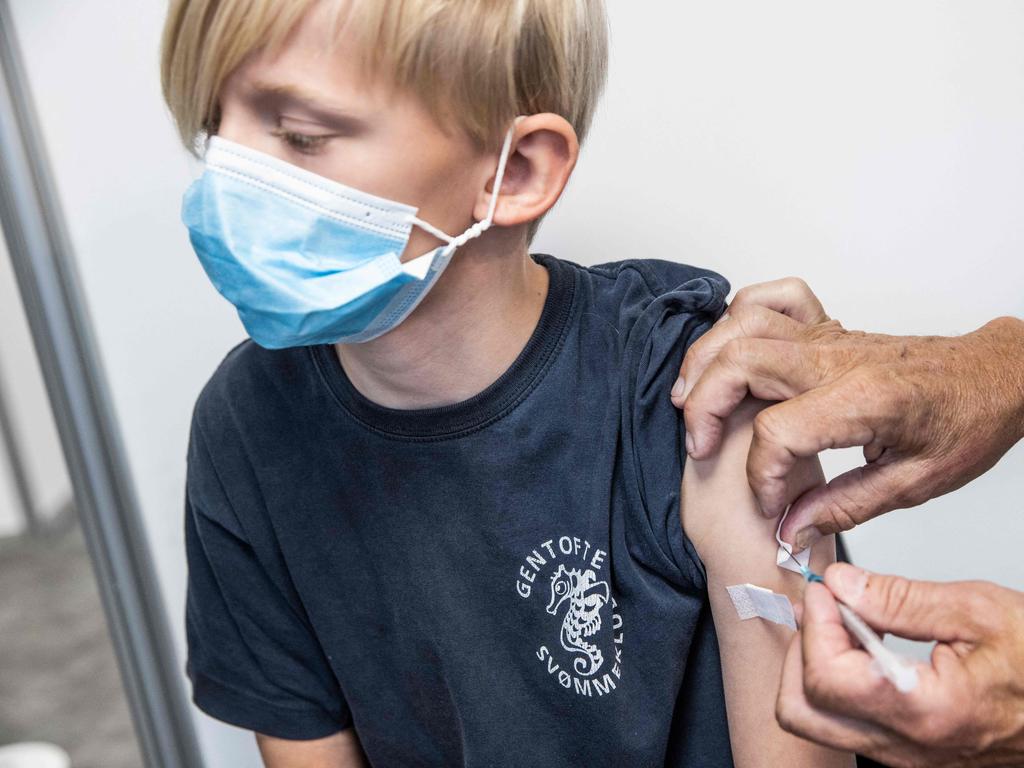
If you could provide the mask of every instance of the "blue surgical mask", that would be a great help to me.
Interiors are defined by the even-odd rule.
[[[258,345],[273,349],[328,343],[356,343],[371,340],[395,328],[414,310],[443,272],[458,247],[490,228],[515,126],[509,128],[502,150],[487,217],[454,238],[417,217],[418,208],[364,193],[271,156],[214,135],[210,137],[204,159],[205,170],[184,195],[182,218],[203,268],[218,291],[234,305],[249,335]],[[447,243],[404,264],[399,261],[415,224]]]

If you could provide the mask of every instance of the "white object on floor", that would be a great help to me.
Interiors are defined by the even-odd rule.
[[[69,756],[66,751],[55,745],[43,742],[23,742],[0,747],[0,768],[70,768],[71,764]]]

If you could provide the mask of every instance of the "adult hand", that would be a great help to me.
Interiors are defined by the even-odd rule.
[[[984,582],[934,583],[873,574],[841,563],[827,568],[824,585],[810,583],[805,594],[800,629],[785,660],[776,714],[784,730],[827,745],[864,754],[893,767],[1024,766],[1024,594]],[[835,598],[842,600],[878,630],[917,640],[938,640],[929,663],[918,664],[919,683],[912,692],[903,695],[874,669],[870,655],[856,647],[842,625]]]
[[[819,301],[802,280],[788,278],[739,290],[726,316],[689,348],[672,399],[685,413],[689,454],[704,459],[719,448],[723,420],[749,392],[759,399],[784,401],[763,410],[757,417],[747,465],[749,482],[765,516],[776,517],[792,504],[781,535],[801,550],[822,535],[842,531],[892,509],[911,507],[958,488],[989,469],[1024,433],[1024,321],[1003,316],[961,337],[895,336],[849,331],[826,316]],[[787,483],[789,472],[799,458],[814,455],[825,449],[863,445],[866,464],[805,493]]]

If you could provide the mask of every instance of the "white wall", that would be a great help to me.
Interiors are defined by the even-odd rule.
[[[6,242],[0,236],[0,385],[9,413],[21,463],[28,483],[36,516],[44,523],[50,520],[68,504],[72,495],[70,482],[44,384],[6,248]],[[14,493],[13,477],[8,459],[0,448],[0,483],[7,487],[0,493],[0,536],[21,533],[25,528],[25,514],[20,501]]]
[[[739,285],[799,273],[816,288],[830,313],[850,327],[901,333],[962,333],[1001,313],[1024,314],[1024,5],[1014,0],[837,3],[807,0],[630,3],[610,0],[613,40],[611,85],[574,182],[536,240],[534,248],[586,263],[636,256],[672,258],[716,268]],[[190,410],[203,381],[242,332],[230,308],[206,283],[178,219],[180,197],[194,169],[176,143],[158,94],[157,45],[164,4],[158,0],[14,0],[13,5],[84,283],[181,658],[185,574],[182,537],[184,451]],[[931,578],[985,577],[1024,589],[1019,543],[1024,537],[1021,492],[1024,451],[1019,447],[989,475],[956,494],[873,523],[850,537],[854,556],[868,567]],[[258,765],[250,736],[196,714],[209,765]],[[826,459],[833,474],[854,460],[847,454]]]
[[[636,256],[676,259],[716,269],[732,280],[733,287],[792,274],[803,276],[820,295],[829,313],[849,327],[889,333],[960,334],[1004,313],[1024,317],[1024,3],[918,0],[857,2],[720,0],[716,2],[610,3],[613,44],[610,82],[598,123],[568,191],[535,242],[536,248],[587,263]],[[866,525],[848,537],[854,559],[867,567],[929,579],[987,578],[1024,590],[1024,561],[1018,548],[1024,539],[1024,445],[1018,445],[993,471],[961,491]],[[857,464],[858,451],[829,454],[823,462],[830,477]]]

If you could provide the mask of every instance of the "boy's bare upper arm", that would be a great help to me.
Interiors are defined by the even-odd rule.
[[[364,756],[354,730],[350,727],[324,738],[309,740],[296,740],[282,739],[259,733],[254,734],[266,768],[367,768],[368,764]]]
[[[737,768],[768,765],[805,766],[853,766],[853,756],[830,751],[785,733],[776,723],[774,712],[783,658],[794,633],[790,629],[758,619],[740,621],[725,586],[749,582],[789,596],[794,602],[802,598],[803,577],[777,567],[775,531],[778,521],[765,519],[760,513],[746,479],[746,462],[755,415],[768,404],[748,398],[725,423],[725,438],[718,454],[704,461],[688,459],[683,472],[681,514],[684,528],[706,567],[710,600],[721,653],[732,747]],[[803,490],[822,481],[823,476],[817,459],[800,464],[792,478]],[[810,566],[819,572],[834,559],[834,540],[830,536],[815,545]]]

